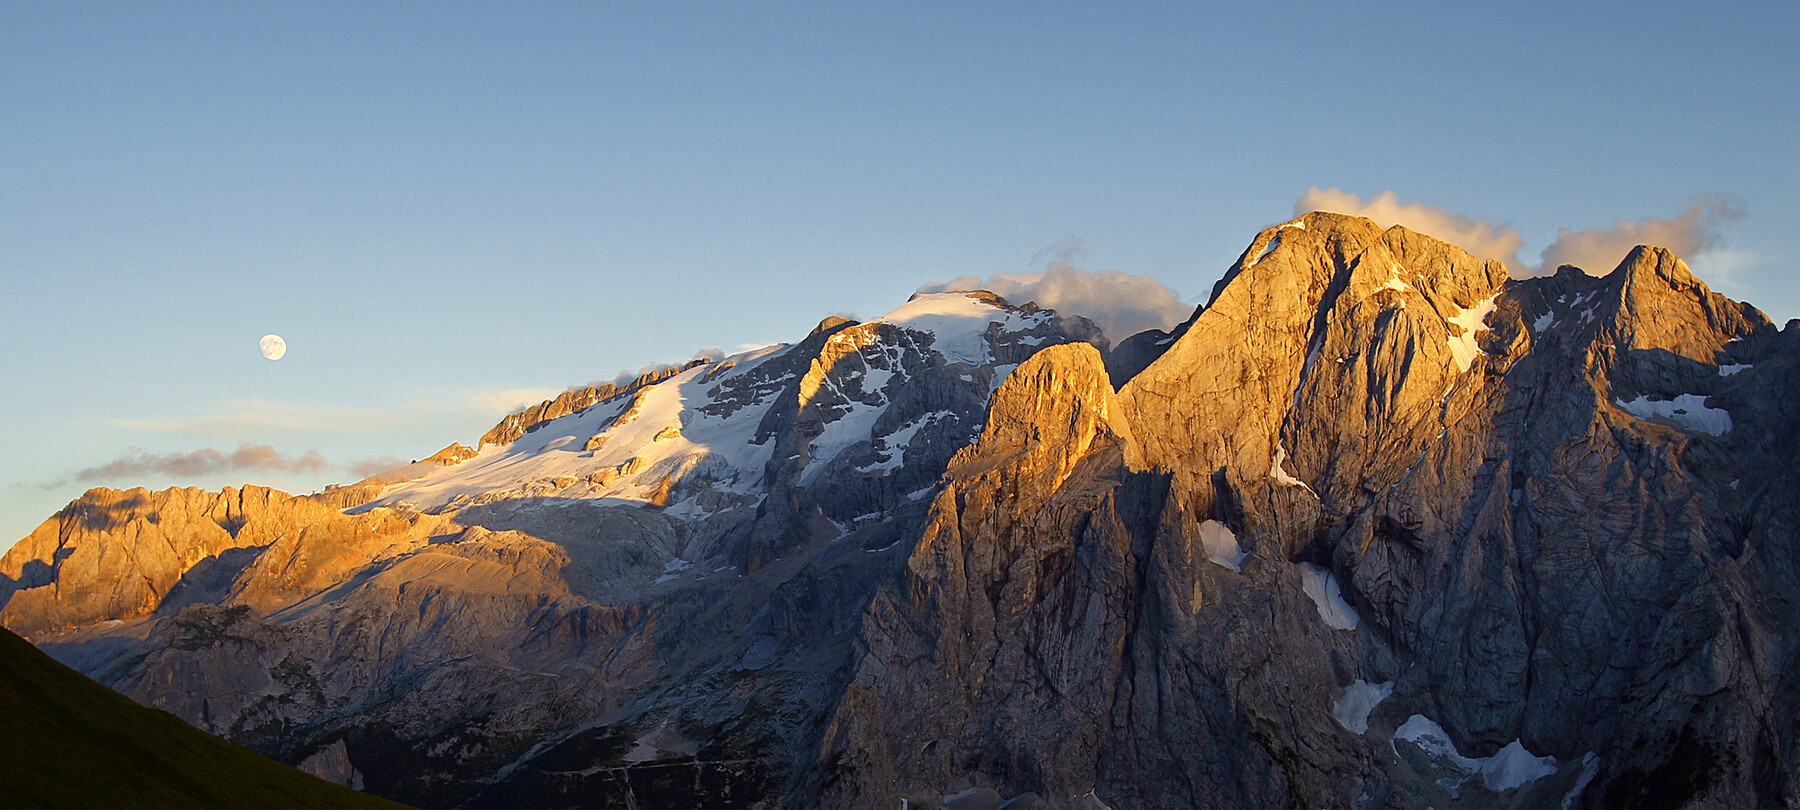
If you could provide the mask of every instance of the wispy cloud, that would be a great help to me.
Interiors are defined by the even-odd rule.
[[[1335,188],[1321,189],[1315,187],[1300,196],[1295,205],[1295,216],[1315,211],[1326,211],[1365,217],[1385,228],[1397,225],[1450,243],[1462,248],[1478,258],[1501,260],[1514,270],[1522,267],[1517,255],[1524,239],[1513,229],[1460,215],[1416,202],[1401,203],[1395,191],[1385,191],[1365,201],[1355,194]]]
[[[1595,272],[1610,272],[1636,245],[1645,244],[1663,247],[1686,259],[1695,259],[1718,245],[1718,227],[1721,223],[1744,216],[1743,208],[1718,195],[1706,195],[1696,199],[1678,216],[1671,219],[1646,218],[1634,221],[1616,220],[1611,227],[1585,230],[1559,229],[1557,240],[1543,251],[1539,268],[1540,272],[1552,271],[1560,265],[1573,265]]]
[[[583,384],[570,386],[565,390],[573,391],[585,388],[596,388],[608,384],[622,387],[647,374],[666,372],[671,369],[684,367],[698,360],[717,362],[723,359],[727,354],[720,348],[704,348],[697,351],[689,360],[682,363],[655,363],[643,366],[635,372],[622,368],[612,379],[596,379]],[[765,344],[744,344],[739,347],[740,351],[762,348]]]
[[[229,472],[268,472],[313,473],[324,469],[328,465],[321,453],[313,450],[297,455],[285,454],[268,445],[245,444],[228,453],[211,447],[193,451],[160,454],[140,453],[123,456],[105,464],[84,469],[73,475],[76,481],[101,481],[152,475],[180,478],[193,478]]]
[[[1311,188],[1295,204],[1295,215],[1321,210],[1367,217],[1383,227],[1399,225],[1457,245],[1477,257],[1502,260],[1515,276],[1542,275],[1568,263],[1594,274],[1609,274],[1639,243],[1664,247],[1699,267],[1718,267],[1725,273],[1754,261],[1752,257],[1718,249],[1718,226],[1743,215],[1743,209],[1721,195],[1704,195],[1696,199],[1679,215],[1669,219],[1649,218],[1632,221],[1617,220],[1609,227],[1579,230],[1561,227],[1556,240],[1543,250],[1536,265],[1526,265],[1517,255],[1524,239],[1514,229],[1416,202],[1401,203],[1395,191],[1385,191],[1365,201],[1355,194],[1334,188]]]
[[[491,393],[476,394],[471,399],[475,409],[500,415],[514,412],[540,403],[563,393],[563,389],[541,388],[520,388]]]
[[[1137,276],[1115,271],[1089,271],[1073,264],[1085,250],[1080,240],[1070,237],[1055,243],[1034,257],[1034,263],[1048,259],[1043,273],[998,273],[984,280],[972,274],[921,286],[917,292],[940,292],[960,290],[988,290],[1018,305],[1030,301],[1062,313],[1081,315],[1096,323],[1114,343],[1147,329],[1172,329],[1193,313],[1194,306],[1182,303],[1177,292],[1149,276]]]
[[[404,466],[410,463],[406,460],[392,457],[367,459],[348,463],[341,466],[350,472],[358,479],[365,478],[376,473]]]
[[[269,445],[244,443],[231,452],[209,447],[186,452],[154,453],[134,452],[93,467],[84,468],[67,478],[38,485],[43,489],[56,489],[72,482],[84,483],[128,481],[149,477],[188,480],[233,473],[269,473],[312,474],[330,469],[346,471],[360,479],[379,472],[406,465],[408,461],[396,458],[372,458],[342,463],[331,463],[316,449],[297,454],[284,453]]]

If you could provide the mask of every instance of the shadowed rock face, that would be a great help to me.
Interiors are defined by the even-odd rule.
[[[300,499],[265,491],[88,493],[2,560],[1,620],[122,691],[259,750],[424,806],[704,804],[725,807],[1045,806],[1732,807],[1796,803],[1796,638],[1800,335],[1708,290],[1665,250],[1641,247],[1604,278],[1572,269],[1528,281],[1421,234],[1315,213],[1259,234],[1197,314],[1173,333],[1132,337],[1113,356],[1091,324],[981,296],[922,299],[871,323],[827,322],[803,341],[646,381],[629,397],[556,406],[506,441],[368,488]]]

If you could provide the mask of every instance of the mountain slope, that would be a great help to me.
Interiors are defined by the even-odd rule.
[[[11,598],[0,619],[113,687],[287,762],[335,752],[364,775],[368,789],[426,806],[974,806],[997,796],[1048,806],[1729,807],[1794,804],[1800,748],[1800,582],[1799,527],[1800,324],[1779,330],[1753,308],[1712,293],[1667,251],[1642,247],[1602,278],[1573,269],[1525,281],[1423,234],[1321,212],[1260,232],[1188,323],[1110,345],[1089,323],[980,293],[926,295],[869,324],[828,319],[801,341],[557,398],[503,421],[484,441],[332,494],[345,512],[274,494],[236,519],[206,494],[89,493],[0,562]],[[81,517],[128,500],[100,525]]]
[[[0,744],[0,775],[10,807],[277,808],[399,808],[403,806],[326,782],[197,731],[173,716],[144,708],[59,664],[11,632],[0,630],[0,715],[7,718],[11,730]]]

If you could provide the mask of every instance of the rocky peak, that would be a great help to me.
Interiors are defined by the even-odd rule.
[[[698,358],[683,366],[670,366],[644,373],[624,385],[609,383],[566,391],[558,396],[505,417],[478,441],[478,448],[508,444],[545,423],[586,409],[596,404],[626,396],[686,370],[709,362],[703,358]]]

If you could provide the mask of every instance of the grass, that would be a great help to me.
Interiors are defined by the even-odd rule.
[[[354,810],[403,810],[406,806],[323,781],[195,729],[171,714],[143,707],[60,664],[13,633],[0,629],[0,742],[0,794],[9,808],[308,808]]]

